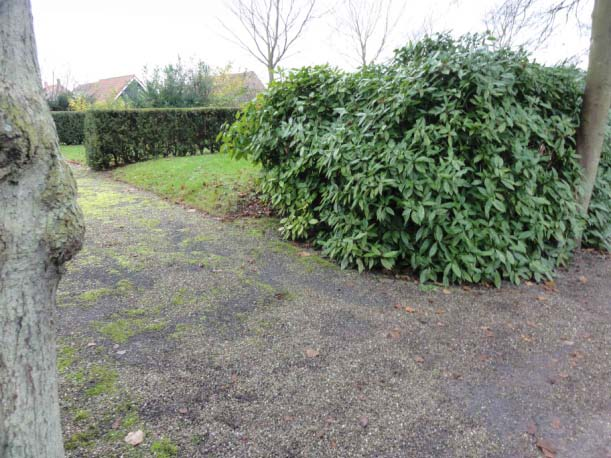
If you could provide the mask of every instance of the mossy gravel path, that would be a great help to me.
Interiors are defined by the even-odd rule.
[[[278,240],[272,219],[224,222],[181,207],[79,167],[75,168],[88,231],[84,249],[70,265],[58,291],[58,357],[61,404],[68,457],[539,457],[544,447],[553,448],[558,457],[609,457],[611,449],[611,259],[592,253],[581,253],[570,271],[562,272],[554,285],[493,288],[439,288],[425,293],[410,279],[342,271],[310,251]],[[124,444],[124,435],[139,428],[146,434],[139,448]]]

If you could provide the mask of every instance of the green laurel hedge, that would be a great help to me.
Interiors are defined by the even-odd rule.
[[[112,166],[136,162],[162,156],[183,156],[218,151],[217,137],[224,123],[235,120],[236,108],[187,108],[181,109],[102,110],[93,110],[86,113],[84,127],[87,162],[90,167],[96,170],[106,169]]]
[[[367,269],[378,267],[408,269],[419,274],[421,281],[466,282],[491,282],[499,286],[503,278],[516,283],[529,277],[538,280],[550,277],[556,266],[567,262],[574,247],[574,237],[584,229],[574,198],[581,174],[575,152],[575,136],[581,100],[582,73],[573,68],[542,66],[530,61],[526,53],[507,50],[493,51],[484,38],[472,35],[456,41],[443,34],[399,50],[390,65],[367,68],[352,74],[324,66],[297,70],[270,86],[267,92],[245,107],[235,123],[223,133],[223,149],[238,157],[248,157],[263,164],[262,193],[282,217],[281,228],[286,238],[314,240],[326,255],[343,265]]]
[[[56,111],[51,113],[56,126],[58,136],[60,144],[73,145],[79,145],[83,143],[84,137],[84,122],[85,112]]]

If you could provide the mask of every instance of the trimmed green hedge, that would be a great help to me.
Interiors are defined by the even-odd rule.
[[[201,154],[206,151],[213,152],[218,150],[217,138],[223,124],[234,121],[237,109],[233,108],[198,108],[194,109],[152,109],[130,110],[95,110],[87,112],[85,118],[85,143],[88,165],[92,168],[98,170],[106,169],[112,166],[137,162],[161,156],[183,156]]]
[[[499,286],[504,278],[515,283],[532,278],[538,281],[551,277],[556,267],[567,263],[575,247],[574,240],[585,227],[574,198],[581,177],[575,150],[575,134],[579,119],[583,81],[582,73],[575,68],[543,66],[529,60],[527,53],[492,49],[482,37],[470,36],[458,40],[442,35],[399,50],[389,65],[367,67],[353,74],[327,67],[306,68],[289,73],[243,109],[236,122],[223,134],[223,151],[261,163],[265,172],[260,183],[264,197],[281,216],[282,232],[286,238],[311,240],[344,267],[406,269],[418,274],[422,282],[489,282]],[[598,185],[593,206],[598,216],[585,235],[587,244],[601,243],[609,224],[608,188]]]
[[[60,144],[73,145],[79,145],[83,143],[84,139],[84,122],[85,112],[57,111],[51,113],[56,126],[58,136]]]

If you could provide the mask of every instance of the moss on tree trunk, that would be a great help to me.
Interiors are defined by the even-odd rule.
[[[61,160],[54,125],[43,95],[38,67],[29,0],[0,0],[0,399],[0,454],[3,458],[40,457],[56,458],[64,455],[62,440],[57,388],[54,321],[56,289],[62,272],[62,265],[80,249],[84,232],[82,213],[76,203],[76,185],[70,170]]]

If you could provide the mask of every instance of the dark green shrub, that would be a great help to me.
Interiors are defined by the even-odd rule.
[[[85,142],[88,165],[94,169],[105,169],[111,166],[131,163],[161,156],[180,156],[201,154],[207,151],[212,152],[218,149],[217,138],[223,124],[235,120],[236,108],[202,108],[200,109],[155,109],[133,110],[96,110],[87,112],[85,119]]]
[[[51,113],[56,126],[59,142],[68,145],[76,145],[83,144],[84,136],[84,120],[85,112],[55,111]]]
[[[236,121],[223,135],[224,149],[239,157],[247,156],[263,165],[262,191],[273,207],[284,217],[281,222],[285,237],[314,240],[328,256],[339,261],[343,267],[353,265],[362,268],[411,268],[424,281],[463,282],[491,282],[499,286],[501,280],[548,279],[557,265],[567,261],[574,246],[573,239],[582,229],[574,198],[580,171],[575,155],[574,138],[579,115],[581,74],[573,68],[545,67],[529,61],[527,53],[508,50],[493,51],[481,37],[467,37],[456,41],[444,35],[399,50],[389,66],[371,67],[352,75],[326,67],[305,68],[290,74],[245,108]]]

